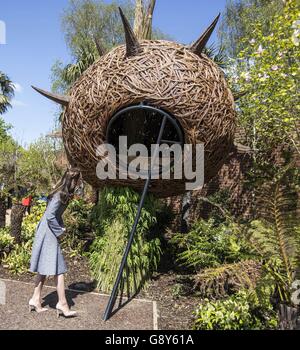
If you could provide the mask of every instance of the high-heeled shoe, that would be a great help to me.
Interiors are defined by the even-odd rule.
[[[48,311],[48,309],[47,308],[43,308],[36,305],[34,303],[31,299],[29,302],[29,312],[30,312],[34,311],[38,313],[42,313]]]
[[[72,311],[70,310],[66,311],[62,309],[62,308],[58,303],[56,306],[57,314],[57,318],[58,318],[62,315],[66,318],[73,318],[78,316],[76,311]]]

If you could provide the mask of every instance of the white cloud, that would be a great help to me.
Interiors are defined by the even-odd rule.
[[[19,100],[15,99],[13,101],[12,99],[11,105],[14,107],[26,107],[27,105],[23,102]]]
[[[23,91],[23,86],[22,88],[21,84],[17,83],[13,83],[15,90],[16,93],[22,93]]]

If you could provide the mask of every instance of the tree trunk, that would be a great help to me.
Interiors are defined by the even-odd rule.
[[[156,0],[150,0],[148,6],[147,12],[145,17],[144,20],[143,38],[147,40],[151,40],[152,36],[152,29],[153,17],[153,13],[155,8],[156,2]]]
[[[136,37],[140,40],[150,40],[152,32],[152,16],[155,8],[156,0],[136,0],[134,30]],[[136,139],[137,132],[141,136],[145,127],[143,115],[145,115],[143,111],[139,112],[135,112],[135,116],[140,116],[140,118],[130,118],[127,122],[124,130],[128,136],[128,146],[138,143],[144,144],[144,139]]]
[[[142,39],[142,30],[143,26],[144,14],[143,0],[136,0],[135,14],[134,29],[135,34],[138,39]]]
[[[280,326],[279,326],[281,330],[295,330],[297,326],[298,309],[295,307],[291,307],[287,305],[283,304],[280,304],[279,309],[279,318]]]
[[[152,36],[152,23],[153,13],[155,8],[156,2],[156,0],[136,0],[135,17],[134,27],[134,31],[138,39],[141,40],[145,39],[146,40],[150,40]]]
[[[25,212],[25,207],[21,204],[14,204],[12,208],[11,217],[11,236],[15,238],[15,242],[18,244],[22,243],[21,242],[21,238],[22,226],[23,219]]]
[[[0,228],[5,228],[6,220],[6,208],[5,197],[0,196]]]

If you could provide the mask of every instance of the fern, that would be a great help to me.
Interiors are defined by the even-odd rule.
[[[258,261],[251,260],[244,261],[232,264],[227,264],[217,267],[218,268],[207,269],[199,273],[195,278],[195,283],[194,290],[200,292],[201,297],[207,297],[222,298],[229,294],[231,294],[243,289],[253,290],[256,286],[257,282],[261,275],[261,265]]]
[[[276,285],[278,294],[282,302],[290,302],[290,288],[296,271],[299,266],[299,258],[298,260],[299,247],[297,244],[297,216],[294,210],[295,206],[293,200],[291,200],[287,186],[284,185],[284,177],[281,176],[272,183],[265,186],[261,194],[261,201],[264,205],[265,213],[264,212],[265,219],[258,221],[253,221],[248,232],[249,241],[253,249],[260,258],[265,262],[264,267],[267,273],[271,276]]]
[[[173,236],[170,242],[179,251],[177,254],[177,262],[184,266],[193,268],[197,271],[204,268],[218,267],[222,264],[234,263],[249,257],[249,253],[246,245],[242,238],[239,226],[230,220],[224,223],[217,225],[213,219],[207,221],[201,220],[196,223],[188,234],[177,234]]]

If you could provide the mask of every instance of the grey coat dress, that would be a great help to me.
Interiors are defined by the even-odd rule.
[[[46,210],[37,228],[33,246],[30,267],[30,271],[35,273],[36,272],[42,275],[49,276],[60,275],[68,271],[64,260],[58,240],[58,237],[62,235],[65,231],[62,216],[67,206],[61,202],[59,193],[56,193],[49,202]]]

